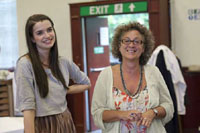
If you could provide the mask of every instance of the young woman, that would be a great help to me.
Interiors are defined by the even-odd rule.
[[[25,29],[26,35],[26,40],[28,49],[28,53],[18,59],[15,75],[17,87],[17,106],[18,110],[23,112],[24,116],[24,123],[25,133],[74,133],[76,132],[74,124],[70,113],[67,107],[66,94],[79,93],[90,88],[90,82],[88,78],[73,62],[66,59],[58,56],[58,50],[56,34],[52,20],[48,16],[40,14],[36,14],[29,17],[27,21]],[[76,84],[69,87],[69,80],[72,79]]]

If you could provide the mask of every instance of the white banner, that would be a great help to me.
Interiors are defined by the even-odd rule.
[[[180,58],[181,61],[183,66],[199,65],[200,66],[200,20],[200,0],[171,0],[170,4],[171,10],[171,17],[172,45],[172,49],[176,55]]]

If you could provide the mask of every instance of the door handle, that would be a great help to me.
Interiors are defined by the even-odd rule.
[[[100,33],[98,31],[97,36],[97,45],[100,45]]]
[[[90,68],[90,72],[99,72],[105,69],[107,67],[102,67],[98,68]]]

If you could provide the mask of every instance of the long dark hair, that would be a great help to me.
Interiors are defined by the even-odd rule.
[[[27,21],[25,29],[26,39],[28,49],[28,53],[27,53],[31,61],[35,76],[37,87],[38,85],[40,95],[43,99],[44,98],[48,95],[49,89],[47,77],[47,75],[43,67],[42,66],[41,60],[40,60],[37,48],[36,49],[36,44],[32,42],[33,34],[33,26],[38,22],[45,21],[43,20],[48,20],[51,24],[55,33],[55,42],[53,46],[50,51],[49,56],[49,66],[53,74],[63,85],[65,89],[69,89],[68,88],[66,85],[65,80],[63,76],[59,67],[58,53],[57,40],[56,33],[54,28],[54,24],[52,20],[47,16],[42,14],[36,14],[31,16],[30,16]]]

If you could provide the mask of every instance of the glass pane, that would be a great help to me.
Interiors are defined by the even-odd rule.
[[[0,26],[0,69],[9,69],[15,67],[16,61],[18,58],[18,47],[17,30],[17,26],[16,7],[16,0],[0,0],[0,19],[1,17]]]

